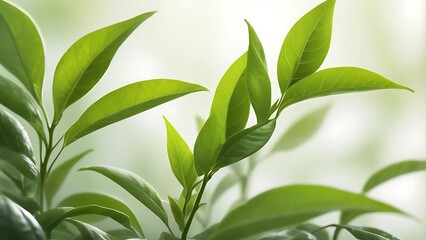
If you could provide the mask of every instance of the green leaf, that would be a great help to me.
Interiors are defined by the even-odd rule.
[[[268,142],[272,135],[276,125],[276,121],[274,119],[266,122],[255,125],[240,132],[230,137],[223,145],[221,149],[216,163],[214,169],[219,169],[224,167],[235,163],[251,155],[259,150]]]
[[[332,28],[333,13],[335,2],[334,0],[328,0],[319,5],[309,12],[296,22],[287,35],[282,45],[278,60],[277,73],[279,83],[282,95],[286,92],[287,88],[303,78],[308,76],[316,71],[322,64],[328,52],[331,38]]]
[[[77,220],[71,219],[69,219],[65,220],[73,225],[78,229],[81,234],[82,239],[87,240],[113,240],[117,239],[115,238],[109,234],[91,225]]]
[[[117,239],[135,239],[139,239],[140,237],[132,231],[131,231],[127,229],[118,229],[105,232]]]
[[[174,218],[180,230],[183,231],[183,230],[185,226],[185,217],[182,211],[182,209],[180,209],[179,205],[172,197],[168,196],[168,199],[170,204],[170,208]]]
[[[196,123],[197,132],[201,131],[202,128],[205,123],[205,121],[201,116],[197,115],[195,119]]]
[[[91,214],[105,216],[109,217],[118,223],[125,227],[129,229],[134,230],[131,224],[131,222],[128,216],[120,212],[113,209],[104,207],[97,205],[85,205],[87,206],[75,207],[60,207],[52,209],[47,210],[36,216],[36,218],[45,231],[47,232],[51,231],[59,224],[64,220],[68,218],[78,216]]]
[[[228,213],[220,223],[218,228],[211,240],[222,239],[240,239],[244,237],[251,236],[267,231],[279,228],[283,228],[306,221],[310,219],[332,211],[341,210],[369,210],[382,211],[396,213],[402,213],[401,211],[391,206],[369,198],[361,194],[356,194],[328,187],[311,185],[291,185],[267,191],[253,198],[243,205]]]
[[[46,142],[45,134],[42,122],[42,115],[37,107],[37,102],[33,99],[31,95],[22,89],[22,88],[12,81],[0,75],[0,103],[27,121],[36,131],[39,136]]]
[[[42,228],[33,216],[20,206],[4,196],[0,195],[0,239],[8,239],[31,240],[45,240],[46,238]]]
[[[19,205],[27,211],[32,214],[34,214],[38,213],[39,210],[40,212],[40,206],[38,203],[38,202],[31,198],[13,193],[11,192],[1,191],[0,194],[1,194],[7,197]]]
[[[218,224],[213,224],[203,231],[204,232],[199,233],[193,237],[196,240],[207,240],[211,237],[218,226]]]
[[[223,177],[219,182],[215,188],[211,196],[210,201],[213,204],[210,204],[210,206],[214,206],[212,205],[217,202],[221,195],[237,183],[238,183],[238,178],[233,173],[229,173]]]
[[[309,140],[311,138],[314,136],[321,126],[328,111],[330,107],[327,105],[310,112],[300,118],[288,128],[288,130],[283,133],[275,144],[272,148],[271,153],[276,153],[276,152],[293,150]]]
[[[375,173],[368,179],[363,188],[363,192],[365,193],[385,182],[406,174],[426,170],[426,161],[421,161],[411,160],[409,161],[405,161],[396,163],[386,167],[382,169]]]
[[[200,85],[192,84],[176,80],[162,79],[150,80],[133,83],[113,91],[100,99],[90,106],[70,129],[66,133],[64,139],[64,147],[78,139],[90,133],[106,126],[124,119],[147,110],[164,103],[188,94],[194,92],[207,90]]]
[[[179,182],[180,182],[184,189],[191,189],[197,178],[197,174],[195,169],[193,153],[192,152],[184,140],[177,131],[165,117],[163,117],[164,119],[167,131],[167,149],[170,165],[175,176]]]
[[[250,100],[247,87],[247,78],[246,71],[244,71],[239,80],[232,94],[231,98],[229,102],[227,117],[226,130],[226,138],[228,138],[234,134],[244,129],[247,123],[249,117],[250,109]]]
[[[245,53],[231,65],[222,78],[217,87],[211,108],[210,114],[203,127],[197,137],[194,148],[194,160],[197,173],[200,176],[210,171],[216,160],[217,154],[225,140],[227,135],[226,131],[227,129],[228,110],[233,93],[247,65],[247,55]]]
[[[118,184],[138,200],[149,209],[156,215],[168,226],[168,219],[167,214],[162,203],[160,196],[152,186],[140,177],[132,172],[114,167],[104,167],[96,166],[98,167],[93,167],[83,168],[79,170],[88,170],[97,172],[103,175]]]
[[[18,78],[18,79],[38,102],[41,103],[43,81],[45,68],[45,59],[43,45],[40,36],[36,27],[30,18],[22,11],[18,8],[4,1],[0,1],[0,64],[4,66],[7,70]]]
[[[261,240],[317,240],[317,238],[312,234],[306,231],[305,231],[298,229],[292,229],[283,233],[279,233],[271,234],[265,237],[258,239]]]
[[[329,240],[329,235],[326,229],[317,230],[321,228],[321,227],[317,225],[309,223],[305,223],[297,226],[296,229],[305,230],[303,231],[310,232],[316,239],[317,240]]]
[[[339,229],[344,229],[346,230],[353,235],[356,239],[365,240],[398,240],[400,239],[388,233],[378,229],[369,227],[359,227],[344,225],[333,225],[335,224],[331,225],[334,226]]]
[[[64,181],[70,172],[73,166],[76,164],[88,154],[94,150],[87,150],[73,157],[57,167],[52,170],[47,179],[45,185],[46,185],[45,189],[45,193],[46,201],[49,207],[51,205],[53,198],[62,185]]]
[[[159,240],[180,240],[180,238],[174,236],[167,232],[163,232],[160,236]]]
[[[54,122],[58,122],[64,110],[73,103],[82,97],[94,87],[106,71],[110,64],[116,52],[121,45],[134,30],[143,22],[156,12],[148,12],[130,19],[101,29],[86,35],[73,44],[61,58],[56,68],[54,77],[53,88],[53,97],[55,109],[55,113]]]
[[[384,89],[403,89],[413,91],[409,88],[395,83],[384,77],[376,73],[364,69],[353,67],[336,67],[322,70],[302,79],[288,89],[278,112],[280,112],[289,105],[312,98],[345,93],[366,91]]]
[[[246,20],[245,20],[247,24],[249,33],[249,45],[247,53],[247,67],[246,71],[247,83],[248,90],[251,103],[256,114],[258,124],[267,120],[269,116],[269,112],[271,105],[271,87],[270,80],[268,74],[267,66],[264,51],[262,45],[250,23]]]
[[[0,146],[0,163],[5,163],[19,171],[19,173],[23,175],[30,180],[34,182],[35,185],[37,185],[37,181],[39,173],[38,172],[37,166],[27,157],[25,155],[14,152],[4,147]],[[20,178],[15,175],[15,178]]]
[[[102,207],[109,208],[113,209],[124,214],[128,216],[131,222],[132,227],[142,236],[144,236],[143,231],[135,215],[129,208],[129,207],[120,200],[114,197],[103,194],[95,193],[78,193],[67,197],[61,201],[58,205],[58,207],[79,207],[87,205],[98,205]]]

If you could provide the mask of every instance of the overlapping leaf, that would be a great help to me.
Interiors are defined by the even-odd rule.
[[[87,240],[117,240],[113,236],[91,225],[77,220],[71,219],[67,219],[66,221],[70,223],[76,227],[79,231],[81,234],[82,239]]]

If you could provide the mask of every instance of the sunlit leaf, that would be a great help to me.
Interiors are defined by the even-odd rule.
[[[64,139],[64,147],[78,139],[90,133],[106,126],[142,112],[169,101],[194,92],[207,90],[204,87],[176,80],[162,79],[157,79],[138,82],[128,85],[111,92],[100,99],[90,106],[70,129],[67,130]]]
[[[62,57],[57,66],[55,72],[53,86],[53,97],[55,108],[55,122],[59,120],[64,110],[73,103],[82,97],[94,87],[106,71],[110,64],[116,52],[121,45],[134,30],[144,21],[154,14],[154,12],[149,12],[137,16],[128,20],[109,26],[88,34],[80,39],[72,45]]]
[[[182,209],[180,209],[179,205],[172,197],[168,196],[168,198],[170,206],[171,211],[176,222],[180,230],[183,231],[183,230],[185,226],[185,217],[182,211]]]
[[[4,1],[0,1],[0,64],[2,65],[19,80],[37,101],[41,103],[42,88],[45,68],[45,59],[43,45],[40,36],[36,27],[29,16],[16,7]]]
[[[281,91],[284,94],[287,88],[301,79],[315,72],[322,64],[328,52],[331,38],[333,13],[335,2],[334,0],[328,0],[319,5],[309,12],[296,22],[287,35],[282,46],[278,61],[277,72],[278,79]]]
[[[81,160],[88,154],[94,150],[87,150],[73,157],[62,164],[53,169],[49,175],[46,181],[45,194],[47,204],[50,206],[53,199],[53,198],[62,185],[64,181],[70,172],[73,166],[79,162]]]
[[[115,238],[109,234],[91,225],[77,220],[71,219],[66,219],[67,222],[72,224],[73,225],[78,229],[81,234],[82,239],[87,240],[116,240],[116,238]]]
[[[275,128],[276,122],[275,120],[269,120],[269,121],[255,125],[240,132],[230,137],[223,145],[220,151],[218,158],[214,168],[219,169],[237,162],[251,155],[256,152],[264,146],[268,142],[272,135]]]
[[[364,210],[369,209],[379,211],[397,213],[403,213],[399,210],[386,204],[369,198],[361,194],[356,194],[328,187],[311,185],[291,185],[267,191],[253,198],[243,205],[228,213],[220,223],[212,238],[213,240],[220,239],[238,239],[259,234],[263,232],[278,228],[282,228],[303,222],[329,212],[339,210]]]
[[[250,109],[250,99],[248,94],[247,83],[247,76],[245,71],[241,76],[240,79],[235,87],[230,100],[229,103],[227,116],[226,129],[226,138],[228,138],[232,135],[244,129],[247,123],[249,117]]]
[[[132,172],[114,167],[104,167],[96,166],[98,167],[93,167],[83,168],[79,170],[88,170],[97,172],[103,175],[113,181],[119,185],[133,196],[149,209],[156,215],[168,226],[168,219],[167,214],[162,203],[160,196],[152,186],[140,177]]]
[[[0,195],[0,239],[38,240],[45,240],[46,237],[39,223],[34,219],[32,215],[20,206],[4,196]]]
[[[249,35],[249,45],[247,53],[247,67],[246,71],[247,83],[248,90],[251,103],[256,114],[258,124],[267,120],[269,116],[269,112],[271,104],[271,87],[270,80],[268,74],[267,66],[264,51],[262,45],[256,34],[254,30],[247,20],[246,21],[248,27]]]

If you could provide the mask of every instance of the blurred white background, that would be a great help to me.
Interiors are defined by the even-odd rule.
[[[155,10],[159,12],[139,27],[121,47],[103,79],[84,99],[73,105],[64,117],[68,121],[60,127],[64,130],[94,101],[112,90],[135,81],[157,78],[172,78],[200,84],[210,88],[210,92],[196,93],[105,128],[72,145],[64,155],[69,156],[89,148],[96,149],[78,166],[101,165],[118,166],[135,172],[152,184],[164,199],[169,194],[177,198],[180,190],[168,165],[166,150],[166,136],[162,116],[166,116],[192,146],[196,136],[195,115],[207,117],[216,85],[230,64],[246,50],[248,42],[247,29],[243,19],[250,20],[264,46],[276,99],[279,91],[275,73],[278,54],[285,36],[293,24],[307,12],[321,2],[317,0],[159,0],[155,1],[141,0],[76,0],[72,1],[62,0],[10,0],[30,14],[37,23],[44,39],[47,63],[44,98],[51,110],[51,84],[56,63],[71,44],[87,33],[145,12]],[[293,183],[310,183],[327,185],[358,192],[368,176],[380,168],[396,161],[426,158],[426,18],[426,2],[422,0],[337,0],[335,11],[331,48],[322,68],[337,66],[356,66],[369,69],[414,89],[417,93],[393,90],[335,96],[299,103],[286,110],[279,122],[275,138],[304,113],[326,104],[333,106],[317,136],[296,150],[277,155],[259,165],[251,179],[251,196],[270,188]],[[405,240],[423,240],[426,236],[426,173],[417,173],[402,177],[373,191],[371,196],[395,205],[420,219],[420,221],[388,214],[368,215],[357,220],[355,224],[375,226],[391,232]],[[122,190],[101,176],[88,172],[75,172],[67,181],[56,201],[69,193],[94,190],[118,195],[135,209],[149,239],[154,239],[163,228],[160,222],[139,203]],[[219,220],[228,208],[225,199],[223,208],[217,209],[214,219]],[[319,221],[337,221],[337,215],[333,214]],[[237,188],[225,196],[230,199],[235,197]]]

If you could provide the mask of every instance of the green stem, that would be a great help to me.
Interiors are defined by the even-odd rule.
[[[206,186],[208,182],[211,177],[209,172],[204,175],[203,181],[199,192],[195,203],[188,220],[186,224],[185,225],[184,232],[183,230],[181,240],[186,240],[192,222],[196,212],[198,210],[202,196],[204,192]]]
[[[41,163],[40,170],[40,176],[39,201],[41,211],[43,211],[44,207],[44,189],[45,183],[47,176],[48,165],[49,159],[53,151],[53,142],[54,132],[56,125],[52,124],[52,126],[48,128],[48,134],[49,132],[48,139],[48,144],[46,148],[44,159]],[[47,121],[47,117],[46,115],[46,119]]]

